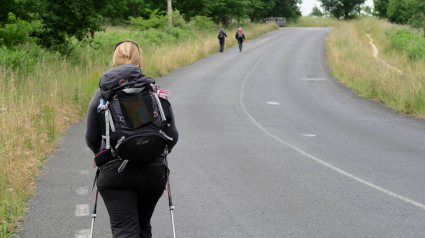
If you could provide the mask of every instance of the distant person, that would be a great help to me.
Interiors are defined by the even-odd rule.
[[[236,31],[235,37],[238,41],[240,53],[242,50],[242,44],[245,39],[245,36],[243,32],[242,28],[238,28],[237,33]]]
[[[174,146],[177,142],[178,136],[172,109],[167,99],[156,93],[160,88],[155,85],[155,80],[144,75],[141,70],[141,55],[139,47],[135,42],[126,40],[118,43],[115,47],[113,58],[113,68],[104,73],[99,82],[100,88],[94,94],[88,108],[87,117],[86,142],[88,146],[95,155],[95,162],[98,168],[96,184],[106,206],[109,215],[113,238],[152,238],[151,219],[156,205],[163,193],[167,182],[168,170],[165,156]],[[155,94],[157,101],[147,99]],[[162,104],[161,113],[158,113],[159,104]],[[155,88],[154,93],[148,87]]]
[[[225,43],[225,37],[227,37],[227,35],[223,29],[220,29],[219,33],[218,34],[218,38],[220,46],[220,48],[219,52],[223,52]]]

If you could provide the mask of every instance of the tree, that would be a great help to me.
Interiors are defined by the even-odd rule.
[[[312,10],[312,13],[309,15],[313,16],[322,17],[323,15],[322,11],[315,5]]]
[[[364,5],[363,10],[366,16],[367,15],[369,16],[372,15],[373,11],[371,7],[369,6],[365,6]]]
[[[410,16],[408,23],[411,27],[419,29],[423,29],[423,33],[425,38],[425,2],[422,0],[407,0],[406,3],[406,9],[405,15],[409,17]]]
[[[388,6],[387,12],[387,16],[390,22],[400,24],[406,24],[411,16],[407,16],[407,8],[406,1],[402,0],[390,0]]]
[[[98,0],[63,0],[59,1],[43,0],[43,8],[40,9],[41,15],[41,20],[44,26],[44,30],[35,35],[41,40],[40,43],[47,48],[54,47],[65,44],[73,37],[80,41],[94,35],[94,32],[101,30],[99,23],[101,17],[100,13],[106,5],[104,1]]]
[[[274,0],[251,0],[251,5],[252,11],[249,17],[251,17],[250,18],[252,22],[257,21],[263,18],[270,17],[271,13],[271,11],[275,5],[275,4]]]
[[[328,12],[332,14],[337,18],[344,17],[344,19],[348,19],[352,18],[354,14],[358,12],[362,4],[364,4],[366,0],[317,0],[322,3],[322,7]]]
[[[118,0],[110,0],[105,6],[101,13],[100,14],[106,18],[109,18],[113,26],[114,25],[115,25],[117,19],[124,19],[125,17],[125,13],[128,12],[129,8],[127,7],[127,3],[126,1]]]
[[[198,15],[206,15],[202,13],[202,12],[205,7],[204,1],[196,0],[180,0],[176,1],[173,1],[172,4],[173,8],[178,9],[179,11],[186,21],[190,21],[191,18],[194,17]]]
[[[374,15],[380,18],[387,18],[387,11],[389,3],[389,0],[373,0],[374,4]]]
[[[290,19],[297,19],[302,16],[302,15],[299,4],[303,3],[302,2],[301,0],[275,0],[275,5],[271,10],[271,12],[272,16],[279,17],[284,17]]]

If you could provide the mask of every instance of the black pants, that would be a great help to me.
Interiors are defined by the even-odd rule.
[[[240,52],[242,51],[242,47],[243,39],[238,39],[239,48]]]
[[[107,208],[110,218],[110,222],[112,233],[114,238],[152,238],[150,221],[156,205],[159,199],[162,195],[164,191],[166,183],[166,166],[141,167],[137,168],[127,165],[121,173],[118,173],[117,166],[111,165],[106,165],[101,171],[98,178],[97,186]]]
[[[225,42],[223,41],[218,42],[220,43],[220,51],[218,52],[223,52],[224,48],[224,46]]]

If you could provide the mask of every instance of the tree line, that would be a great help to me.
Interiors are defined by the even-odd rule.
[[[95,0],[1,0],[0,17],[0,46],[12,47],[18,43],[35,43],[47,48],[52,48],[66,44],[72,39],[80,41],[94,36],[95,32],[102,30],[102,26],[106,21],[110,24],[126,23],[135,18],[149,19],[153,12],[165,15],[167,11],[167,1],[145,0],[111,0],[107,1]],[[197,16],[208,17],[217,24],[228,26],[235,20],[239,21],[248,19],[252,22],[260,22],[267,17],[284,17],[288,19],[298,19],[301,15],[300,6],[302,0],[172,0],[172,9],[179,12],[186,22]]]
[[[369,15],[374,15],[380,18],[388,19],[390,22],[398,24],[409,24],[412,28],[423,29],[425,37],[425,0],[373,0],[374,4],[374,9],[368,6],[364,6],[365,0],[317,0],[321,3],[321,7],[325,10],[322,12],[316,5],[312,11],[311,16],[316,16],[320,17],[324,15],[329,15],[341,19],[351,19],[361,15],[360,12],[363,11]]]
[[[381,18],[387,18],[390,22],[400,24],[408,24],[414,28],[423,29],[425,37],[425,0],[374,0],[374,7],[375,15]]]

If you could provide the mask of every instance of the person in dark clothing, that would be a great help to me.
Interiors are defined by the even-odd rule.
[[[227,35],[223,29],[220,29],[219,34],[218,32],[218,36],[220,47],[220,48],[219,52],[223,52],[225,43],[225,37],[227,37]]]
[[[109,214],[113,238],[151,238],[152,236],[150,221],[157,203],[164,192],[167,180],[168,170],[165,158],[162,154],[147,164],[133,164],[130,160],[121,172],[117,171],[124,161],[115,155],[113,160],[100,167],[100,172],[97,179],[97,187],[103,199]],[[141,59],[140,50],[137,44],[131,41],[124,41],[117,44],[113,58],[113,64],[114,68],[108,71],[108,76],[113,77],[115,71],[120,72],[119,76],[128,75],[124,78],[128,79],[134,76],[155,83],[153,79],[143,75],[141,68]],[[103,148],[105,143],[102,139],[102,131],[97,110],[101,96],[99,88],[94,94],[88,108],[87,116],[86,143],[93,153],[96,154]],[[167,144],[169,152],[177,142],[178,134],[171,106],[164,112],[168,115],[167,119],[168,127],[164,132],[175,140]]]
[[[235,37],[238,41],[240,53],[242,50],[242,44],[245,39],[245,36],[243,32],[242,28],[238,28],[237,33],[236,31]]]

